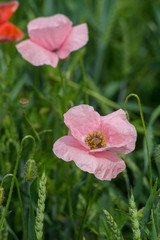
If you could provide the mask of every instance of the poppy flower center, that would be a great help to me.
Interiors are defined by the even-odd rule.
[[[85,140],[86,146],[87,144],[90,148],[92,150],[104,147],[106,146],[106,140],[105,135],[101,133],[102,132],[98,130],[95,132],[91,133],[89,132]]]

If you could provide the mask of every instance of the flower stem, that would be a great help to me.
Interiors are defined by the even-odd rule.
[[[67,183],[68,187],[67,185],[67,190],[68,204],[69,214],[73,228],[75,234],[77,234],[77,233],[73,217],[73,212],[71,198],[70,183],[69,179],[70,180],[69,174],[70,166],[71,165],[67,164]]]
[[[40,138],[37,132],[30,122],[26,115],[26,113],[23,109],[23,114],[26,121],[35,135],[39,143],[40,149],[42,149],[41,139]]]
[[[58,63],[58,69],[60,77],[62,90],[63,93],[64,107],[63,111],[66,112],[67,110],[67,105],[66,94],[65,90],[64,81],[63,77],[60,63]]]
[[[11,177],[15,178],[15,181],[18,195],[21,212],[22,220],[22,226],[24,234],[24,236],[25,240],[27,240],[26,228],[25,227],[24,214],[22,201],[20,191],[19,184],[17,178],[17,177],[12,174],[7,174],[7,176],[6,174],[2,180],[1,185],[2,188],[4,182],[7,177]]]
[[[13,176],[16,176],[19,163],[19,162],[21,155],[22,150],[24,141],[29,138],[31,138],[33,140],[33,144],[32,155],[33,156],[35,149],[35,139],[30,135],[28,135],[24,137],[21,142],[20,147],[16,161],[15,167],[14,169]],[[6,214],[9,207],[12,195],[14,185],[15,177],[13,177],[11,183],[8,199],[7,198],[7,203],[4,211],[0,220],[0,232],[2,228],[2,227],[5,217]]]
[[[147,134],[146,128],[145,124],[142,110],[141,103],[139,96],[135,94],[132,93],[128,95],[125,100],[124,107],[124,111],[126,111],[127,103],[129,98],[131,97],[135,97],[137,99],[139,107],[140,114],[143,127],[144,131],[145,140],[146,140],[147,153],[148,157],[149,171],[149,175],[150,187],[150,191],[152,191],[152,168],[150,154],[148,139]]]
[[[87,193],[87,201],[83,216],[81,224],[78,235],[77,240],[80,240],[82,231],[83,229],[87,214],[87,212],[89,207],[91,192],[93,184],[94,176],[93,174],[90,179],[89,185]]]
[[[88,104],[89,103],[87,89],[87,83],[85,73],[85,71],[83,59],[81,52],[80,53],[80,61],[82,74],[83,80],[83,85],[85,96],[85,103]]]

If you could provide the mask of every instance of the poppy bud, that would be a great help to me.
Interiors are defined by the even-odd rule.
[[[37,174],[37,168],[35,160],[31,159],[27,160],[27,161],[24,167],[24,176],[25,180],[30,182],[31,181],[32,181],[36,178]]]
[[[19,101],[20,104],[25,105],[29,103],[29,100],[25,98],[21,98]]]
[[[0,207],[2,205],[4,198],[4,196],[5,192],[3,187],[0,187]]]

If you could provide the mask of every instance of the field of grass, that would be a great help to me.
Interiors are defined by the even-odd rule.
[[[88,27],[89,39],[86,45],[80,49],[71,53],[66,59],[60,61],[56,68],[48,65],[34,66],[23,58],[16,48],[16,42],[0,42],[0,183],[0,240],[55,240],[131,240],[160,240],[160,179],[160,81],[160,2],[156,0],[58,0],[19,0],[19,6],[17,10],[9,21],[13,23],[24,32],[24,40],[28,39],[27,24],[32,20],[39,17],[47,17],[59,13],[64,14],[73,22],[73,26],[86,23]],[[56,156],[53,152],[53,144],[60,138],[68,133],[64,120],[63,114],[73,107],[82,104],[87,104],[93,107],[102,117],[119,109],[126,110],[129,122],[135,126],[137,133],[137,138],[135,150],[128,154],[119,154],[126,164],[126,169],[110,181],[97,179],[94,175],[84,171],[77,167],[74,161],[66,162]]]

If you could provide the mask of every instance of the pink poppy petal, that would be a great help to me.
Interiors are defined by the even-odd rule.
[[[88,41],[88,29],[86,24],[83,24],[76,26],[72,28],[72,30],[70,34],[58,51],[57,53],[59,57],[59,58],[63,59],[67,57],[70,53],[71,52],[76,50],[84,46]]]
[[[111,152],[107,151],[108,152],[102,152],[96,153],[96,158],[98,163],[95,173],[94,171],[94,175],[99,179],[104,180],[110,180],[115,177],[126,168],[126,166],[123,160],[115,154]]]
[[[121,154],[127,154],[134,150],[135,148],[135,144],[137,136],[136,130],[134,126],[131,124],[129,122],[126,117],[126,113],[121,109],[113,113],[109,114],[106,116],[102,117],[102,132],[106,135],[107,143],[107,149],[114,152]]]
[[[70,130],[73,137],[74,137],[83,145],[88,149],[90,148],[84,143],[85,138],[88,134],[89,132],[93,132],[99,129],[101,121],[100,115],[95,111],[94,111],[93,107],[92,107],[88,105],[81,105],[73,107],[67,111],[64,115],[64,121],[66,125]]]
[[[15,46],[24,59],[31,63],[32,64],[36,66],[45,65],[43,64],[50,65],[53,67],[56,67],[58,63],[58,56],[54,53],[47,50],[38,45],[30,40],[25,40]]]
[[[72,28],[72,22],[65,16],[61,14],[56,14],[56,15],[49,17],[43,17],[37,18],[31,21],[28,25],[28,30],[31,40],[43,47],[51,51],[56,50],[61,46],[70,33]]]
[[[89,153],[84,147],[80,145],[78,141],[71,136],[65,136],[56,141],[53,147],[53,151],[57,157],[58,157],[66,161],[70,161],[73,160],[78,167],[82,170],[87,172],[92,173],[98,178],[102,180],[111,180],[111,179],[116,177],[119,173],[125,169],[125,163],[117,156],[113,153],[109,152],[98,153],[94,154]]]
[[[80,155],[82,154],[80,153],[87,150],[73,137],[71,136],[63,136],[54,143],[53,147],[53,151],[55,155],[59,158],[61,158],[66,161],[72,161],[73,159],[73,155],[81,156]]]

